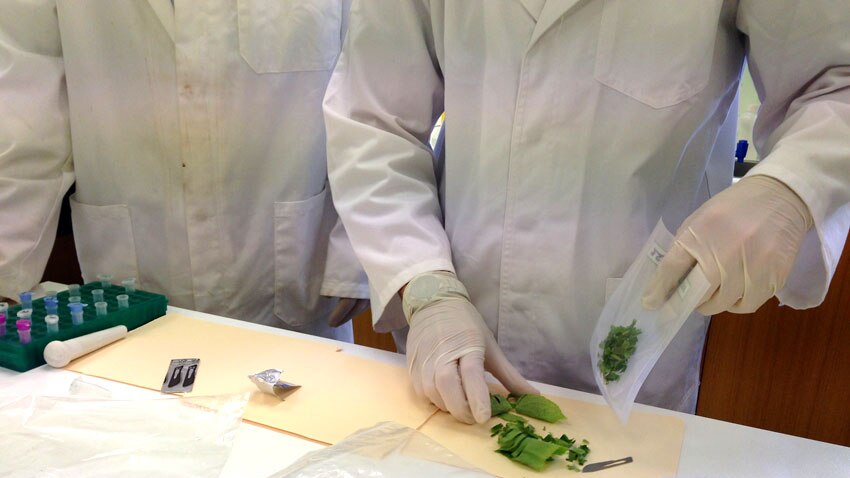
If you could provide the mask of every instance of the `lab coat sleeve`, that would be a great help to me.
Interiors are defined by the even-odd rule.
[[[356,253],[368,276],[375,328],[382,332],[404,326],[403,320],[381,317],[386,305],[403,285],[419,272],[440,269],[453,271],[449,244],[443,226],[435,179],[433,154],[427,144],[434,122],[443,110],[443,87],[431,22],[431,4],[427,1],[370,0],[353,3],[345,45],[325,97],[324,107],[328,141],[329,176],[335,204]]]
[[[40,281],[54,242],[61,200],[73,182],[70,154],[70,137],[67,98],[55,0],[4,0],[0,17],[0,296],[16,297],[17,292],[30,289]]]
[[[845,1],[821,0],[804,1],[786,0],[741,0],[738,12],[738,28],[746,35],[749,66],[762,102],[754,133],[755,144],[763,161],[748,173],[767,175],[786,183],[806,203],[814,219],[814,227],[807,236],[784,288],[776,294],[782,303],[797,308],[814,307],[822,302],[836,268],[850,228],[850,34],[850,9]]]
[[[367,277],[356,256],[344,227],[341,221],[337,221],[330,234],[326,265],[321,291],[321,295],[333,297],[340,297],[366,299],[370,298]]]
[[[366,275],[355,254],[342,222],[338,219],[330,233],[329,238],[327,256],[321,291],[321,295],[327,296],[365,299],[369,299],[368,281]],[[344,43],[349,23],[351,0],[342,0],[341,5],[343,16],[341,32],[341,43]]]

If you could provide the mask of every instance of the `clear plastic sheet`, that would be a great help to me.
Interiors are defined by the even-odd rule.
[[[0,398],[0,477],[86,477],[119,476],[123,478],[142,477],[218,477],[227,459],[248,398],[248,394],[205,397],[160,396],[147,399],[113,399],[89,387],[84,395],[62,397],[34,396]]]
[[[626,423],[638,392],[661,355],[711,286],[698,266],[693,269],[663,306],[657,310],[645,310],[642,305],[643,293],[658,265],[674,241],[674,237],[660,220],[649,239],[615,291],[605,305],[596,326],[590,342],[590,352],[594,376],[599,389],[622,423]],[[626,370],[621,373],[618,380],[606,383],[601,373],[599,364],[603,352],[600,346],[607,338],[613,326],[628,327],[633,321],[640,332],[635,351],[628,361]]]
[[[333,446],[307,454],[292,465],[269,478],[348,478],[367,477],[371,478],[392,477],[419,478],[481,478],[494,476],[474,468],[433,440],[411,428],[390,422],[382,422],[373,427],[359,431]]]

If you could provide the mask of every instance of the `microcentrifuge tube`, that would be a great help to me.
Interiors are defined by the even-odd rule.
[[[0,312],[0,337],[4,337],[6,334],[6,324],[7,316],[5,311],[1,311],[3,312]]]
[[[87,305],[79,302],[69,303],[68,306],[71,311],[72,325],[78,325],[82,324],[84,320],[83,315],[83,308]]]
[[[92,295],[92,298],[95,303],[104,301],[104,291],[101,289],[95,289],[91,291]]]
[[[31,321],[32,313],[32,309],[22,309],[17,312],[17,318],[20,320],[26,320]]]
[[[50,297],[48,296],[44,298],[44,302],[45,310],[48,315],[58,315],[58,299],[55,297]]]
[[[122,281],[122,285],[123,285],[127,294],[134,293],[136,290],[136,279],[134,278],[129,278]]]
[[[51,314],[45,316],[44,320],[46,325],[48,334],[55,333],[59,333],[59,319],[58,315]]]
[[[69,304],[72,303],[81,303],[81,297],[79,296],[70,296],[68,300]]]
[[[129,308],[129,296],[125,294],[121,294],[116,296],[119,308]]]
[[[78,284],[72,284],[68,285],[69,297],[80,297],[80,285]]]
[[[20,292],[19,294],[20,302],[21,306],[25,309],[32,309],[32,292]]]
[[[16,325],[20,340],[21,344],[26,344],[31,342],[31,321],[23,319],[16,320]]]
[[[102,301],[94,303],[96,310],[96,316],[99,317],[105,317],[107,314],[107,303]]]
[[[105,289],[109,287],[111,284],[112,275],[108,274],[100,274],[97,276],[101,284],[101,287]]]

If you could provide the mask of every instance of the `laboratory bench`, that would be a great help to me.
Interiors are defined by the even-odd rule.
[[[705,477],[850,477],[850,448],[820,442],[637,404],[636,410],[653,414],[680,417],[685,426],[677,477]],[[238,429],[230,455],[221,476],[228,477],[265,477],[286,467],[306,453],[323,448],[323,444],[242,421]],[[169,306],[168,312],[203,321],[264,333],[330,344],[353,356],[404,368],[405,360],[402,355],[352,344],[345,343]],[[81,375],[67,370],[42,366],[24,373],[20,373],[0,368],[0,396],[53,395],[68,394],[69,385]],[[566,397],[576,400],[598,404],[604,403],[600,396],[541,384],[534,384],[546,395]],[[142,397],[158,396],[159,392],[90,377],[91,382],[127,395]],[[198,374],[215,372],[201,368]],[[624,467],[622,476],[629,476]]]

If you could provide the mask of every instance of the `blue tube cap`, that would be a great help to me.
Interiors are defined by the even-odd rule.
[[[74,303],[69,303],[68,306],[73,314],[74,311],[75,312],[81,312],[83,308],[87,306],[87,304],[86,304],[78,302]]]

